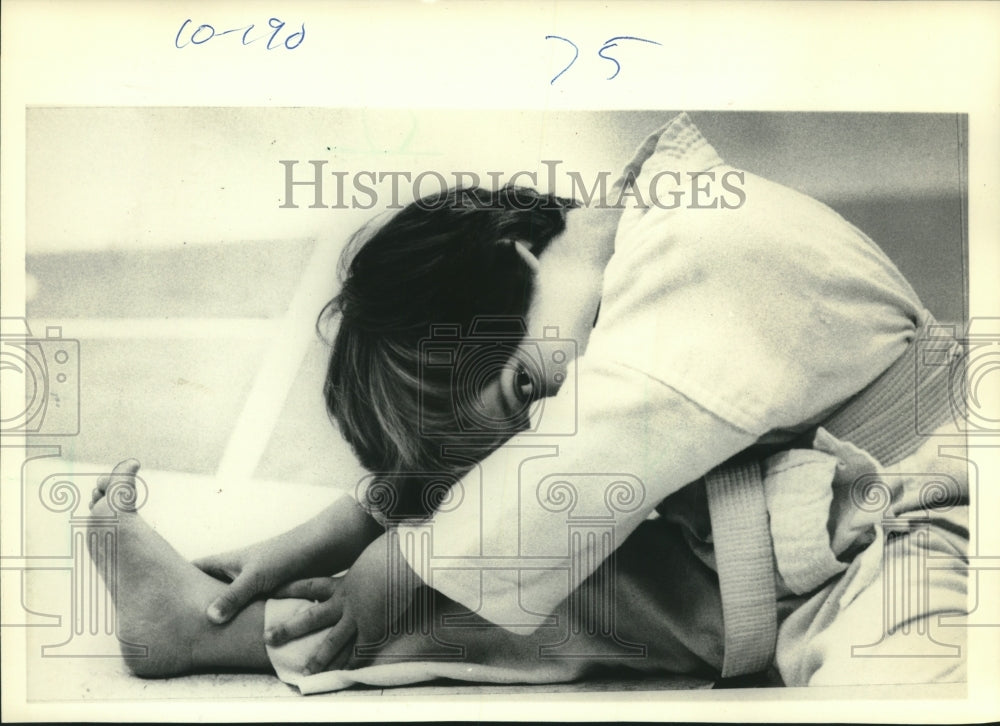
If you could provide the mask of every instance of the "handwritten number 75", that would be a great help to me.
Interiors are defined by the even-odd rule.
[[[617,47],[621,41],[635,41],[660,46],[659,42],[633,36],[615,36],[607,40],[597,52],[599,57],[615,65],[614,72],[605,80],[611,80],[618,76],[621,71],[621,65],[617,59],[609,54],[610,50]],[[579,57],[579,47],[566,37],[555,35],[546,35],[545,40],[553,39],[563,41],[572,47],[574,54],[569,63],[550,80],[550,85],[552,84],[571,68]]]

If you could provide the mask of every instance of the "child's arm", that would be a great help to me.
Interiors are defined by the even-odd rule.
[[[334,502],[315,517],[281,535],[232,551],[199,559],[193,563],[208,574],[220,579],[232,580],[226,591],[209,607],[208,618],[217,623],[225,623],[255,598],[271,594],[283,584],[306,577],[336,574],[350,567],[369,544],[385,530],[352,498],[345,495]]]
[[[331,628],[303,670],[306,675],[326,670],[358,666],[352,659],[356,645],[372,645],[382,643],[390,631],[390,612],[401,618],[411,606],[416,591],[423,583],[400,556],[391,557],[389,548],[397,546],[385,534],[372,542],[361,554],[342,578],[319,578],[293,583],[277,591],[279,596],[312,599],[320,602],[264,633],[265,643],[276,646],[325,627]]]

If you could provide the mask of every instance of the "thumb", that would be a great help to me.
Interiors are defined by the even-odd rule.
[[[226,589],[207,609],[207,615],[209,619],[217,624],[223,624],[230,619],[265,589],[263,580],[258,574],[244,572],[240,573]]]

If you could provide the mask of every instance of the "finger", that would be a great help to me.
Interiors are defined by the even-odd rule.
[[[274,591],[273,598],[298,598],[319,601],[323,601],[329,599],[337,589],[337,582],[334,578],[326,577],[319,577],[300,580],[289,583]]]
[[[349,660],[357,634],[353,619],[344,619],[327,634],[308,661],[303,671],[305,675],[321,672],[331,665],[338,669]]]
[[[244,570],[238,575],[226,589],[207,609],[207,615],[210,620],[218,624],[223,624],[244,608],[247,604],[264,591],[265,585],[263,578],[251,572]]]
[[[264,637],[266,643],[272,645],[279,645],[304,635],[338,623],[342,615],[342,606],[339,600],[326,600],[298,613],[283,623],[272,628],[265,632]]]
[[[123,476],[130,477],[135,476],[141,466],[140,462],[134,458],[131,458],[120,461],[114,468],[112,472],[112,478]]]

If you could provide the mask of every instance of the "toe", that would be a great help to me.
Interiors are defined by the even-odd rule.
[[[112,478],[124,476],[135,476],[141,466],[139,461],[133,458],[129,458],[118,463],[114,468],[111,475]]]
[[[92,511],[101,507],[101,499],[103,496],[103,503],[111,510],[118,513],[136,511],[139,497],[136,487],[137,473],[141,464],[135,459],[127,459],[118,463],[110,474],[99,477],[97,489],[92,499],[91,506]]]
[[[114,468],[111,473],[100,476],[97,481],[97,491],[102,495],[106,493],[109,486],[113,483],[117,484],[136,475],[141,465],[139,461],[133,458],[129,458],[118,463]]]

